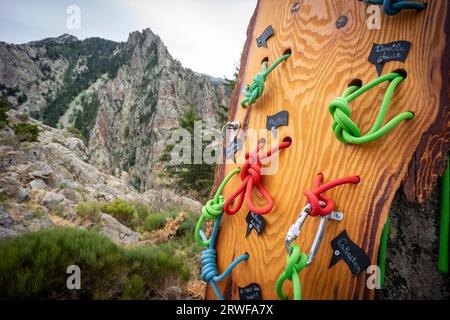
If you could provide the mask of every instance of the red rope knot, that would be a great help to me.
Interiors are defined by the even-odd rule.
[[[311,206],[311,210],[308,214],[312,216],[325,216],[329,214],[333,211],[334,207],[334,203],[331,199],[327,197],[322,194],[330,189],[340,185],[349,183],[356,184],[360,182],[359,176],[352,176],[340,178],[322,185],[323,179],[323,174],[319,173],[314,180],[313,185],[314,190],[305,190],[304,193],[308,200],[308,202]],[[319,201],[322,201],[326,204],[323,206],[320,205]]]
[[[284,141],[277,146],[268,151],[265,155],[260,156],[258,153],[265,143],[259,143],[255,151],[246,153],[245,156],[246,161],[240,172],[241,184],[235,192],[225,201],[224,210],[227,214],[232,215],[236,214],[242,206],[245,199],[249,210],[257,214],[263,215],[269,213],[273,207],[273,200],[269,193],[265,189],[262,185],[261,169],[262,165],[261,160],[268,157],[282,149],[289,147],[291,144],[291,139]],[[258,209],[253,202],[253,187],[256,187],[265,200],[266,202],[266,206]],[[238,199],[237,203],[232,209],[231,207],[232,203],[237,197]]]

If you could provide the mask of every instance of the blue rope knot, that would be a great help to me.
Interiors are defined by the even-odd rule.
[[[216,250],[214,249],[206,249],[202,252],[201,257],[202,268],[201,271],[201,278],[203,281],[210,282],[215,277],[219,274],[218,273],[216,261]]]
[[[328,108],[333,120],[332,128],[337,138],[338,139],[346,144],[346,141],[343,136],[343,131],[345,131],[349,134],[355,137],[361,137],[361,132],[358,126],[351,120],[350,115],[350,110],[347,99],[343,97],[336,97],[330,104]]]
[[[243,95],[246,97],[241,101],[241,106],[245,108],[252,105],[256,100],[258,98],[261,96],[264,90],[265,81],[266,77],[265,78],[264,72],[266,68],[266,64],[265,62],[263,66],[263,70],[264,71],[257,74],[253,79],[253,81],[250,87],[247,85],[243,90]]]
[[[414,2],[402,0],[362,0],[368,4],[383,5],[383,9],[386,14],[390,15],[394,15],[398,14],[402,10],[407,9],[418,10],[422,10],[426,8],[426,4],[424,3],[418,2]]]

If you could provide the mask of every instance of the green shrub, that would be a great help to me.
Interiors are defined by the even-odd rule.
[[[136,215],[133,205],[126,201],[121,199],[116,199],[102,206],[101,210],[106,213],[111,215],[123,224],[129,227],[133,227],[135,221]]]
[[[65,129],[68,131],[66,132],[68,132],[73,136],[81,140],[83,139],[83,136],[81,132],[77,128],[73,127],[69,127]]]
[[[34,142],[38,141],[39,131],[39,129],[37,125],[31,123],[23,122],[15,125],[14,126],[15,133],[16,135],[19,139],[19,141],[23,141]]]
[[[100,214],[100,206],[98,202],[94,201],[87,201],[85,202],[81,202],[76,205],[75,210],[78,215],[83,218],[87,217],[95,220],[99,218]]]
[[[9,105],[7,100],[3,97],[0,97],[0,128],[3,128],[4,126],[9,124],[8,115],[7,113],[9,109]]]
[[[135,274],[129,278],[124,282],[122,299],[129,300],[141,300],[145,299],[145,284],[143,280],[140,276]]]
[[[163,213],[153,213],[155,214],[151,214],[146,218],[144,223],[142,227],[143,231],[147,231],[148,232],[160,229],[165,225],[167,215]]]
[[[136,249],[127,249],[119,247],[108,239],[94,232],[71,228],[40,231],[0,241],[0,299],[76,299],[83,298],[87,299],[102,298],[106,299],[129,298],[148,298],[163,285],[164,279],[169,278],[185,281],[189,279],[190,270],[180,259],[164,249],[153,247],[143,247]],[[78,265],[81,271],[81,288],[77,290],[68,290],[66,283],[68,277],[67,268],[72,265]]]

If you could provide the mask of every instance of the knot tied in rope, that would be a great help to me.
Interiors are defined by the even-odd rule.
[[[344,214],[337,212],[333,212],[334,204],[332,200],[321,194],[328,190],[342,184],[351,183],[359,183],[361,179],[357,176],[352,176],[341,178],[322,185],[323,176],[320,172],[314,180],[313,185],[314,189],[305,191],[304,193],[308,199],[308,203],[301,212],[298,219],[289,229],[285,238],[285,245],[288,252],[287,264],[285,270],[278,279],[276,286],[276,292],[280,299],[288,300],[287,295],[282,291],[282,287],[285,280],[293,281],[294,299],[301,300],[301,292],[299,272],[311,264],[314,260],[321,244],[325,230],[326,224],[328,219],[341,221]],[[318,228],[308,255],[301,253],[298,245],[292,245],[292,243],[300,234],[302,227],[308,216],[320,216],[320,220]]]
[[[349,183],[356,184],[360,182],[360,178],[357,176],[352,176],[340,178],[322,185],[323,176],[320,172],[314,180],[313,185],[313,190],[305,190],[304,195],[306,196],[311,207],[310,211],[307,213],[311,216],[325,216],[329,214],[333,211],[334,207],[334,203],[331,199],[321,194],[339,185],[345,184]],[[322,202],[326,205],[321,205],[320,202]]]
[[[217,236],[219,226],[223,215],[219,215],[215,220],[214,224],[214,228],[211,237],[208,241],[210,242],[207,248],[202,252],[201,257],[202,268],[201,271],[201,277],[203,281],[209,282],[215,293],[220,300],[224,299],[216,283],[221,281],[230,274],[235,267],[241,262],[247,260],[249,256],[248,253],[244,253],[233,261],[220,276],[217,267],[216,257],[217,253],[215,249],[215,240]]]
[[[208,201],[202,208],[202,213],[197,223],[195,230],[195,239],[200,246],[206,246],[207,248],[202,252],[201,257],[202,268],[201,271],[201,279],[207,282],[209,282],[215,293],[220,300],[224,299],[216,283],[219,282],[229,275],[236,266],[241,262],[248,259],[249,255],[246,253],[234,260],[224,272],[220,276],[219,274],[216,261],[217,253],[215,249],[215,240],[217,236],[221,220],[223,215],[224,201],[222,194],[223,189],[228,182],[235,174],[239,173],[240,169],[235,169],[227,175],[218,188],[214,198]],[[211,220],[214,219],[214,227],[210,239],[207,240],[201,229],[206,220]]]
[[[263,147],[265,143],[259,143],[255,151],[245,154],[246,162],[240,170],[240,176],[242,183],[234,193],[225,201],[224,210],[227,214],[232,215],[236,214],[242,206],[245,198],[248,209],[256,214],[263,215],[269,213],[273,207],[273,200],[269,194],[262,185],[261,169],[262,165],[261,160],[269,157],[280,150],[289,147],[292,141],[288,140],[282,142],[277,146],[268,151],[265,155],[259,156],[259,150]],[[265,200],[266,202],[266,206],[261,208],[256,207],[253,202],[253,187],[256,187]],[[237,197],[239,197],[237,204],[231,209],[232,204]]]
[[[235,174],[239,173],[240,169],[233,169],[225,178],[220,185],[217,190],[214,198],[207,201],[207,202],[202,208],[202,213],[197,223],[195,231],[195,239],[197,243],[201,246],[207,246],[210,244],[210,240],[203,241],[201,238],[200,233],[202,227],[204,223],[208,220],[216,219],[222,215],[225,201],[222,195],[221,195],[224,188],[227,183]]]
[[[285,270],[280,276],[277,281],[276,286],[276,292],[280,299],[288,300],[288,296],[282,291],[282,287],[285,280],[293,281],[294,300],[301,300],[301,287],[299,275],[299,272],[303,270],[307,265],[308,256],[304,253],[301,253],[299,245],[294,245],[291,250],[291,252],[288,256]]]
[[[241,105],[244,109],[255,103],[257,99],[261,96],[264,90],[265,81],[268,74],[272,71],[283,61],[287,59],[290,55],[290,53],[286,53],[278,59],[269,67],[267,67],[267,61],[264,61],[262,65],[262,72],[258,73],[253,79],[252,85],[248,86],[248,85],[243,88],[243,94],[245,98],[241,101]]]
[[[365,2],[369,4],[379,5],[383,5],[383,9],[386,14],[389,15],[394,15],[398,14],[402,10],[407,9],[418,10],[422,10],[426,8],[426,3],[408,1],[404,0],[362,0]]]
[[[360,83],[352,82],[344,92],[342,96],[334,99],[330,104],[328,108],[333,120],[332,128],[336,138],[342,142],[352,144],[363,144],[377,139],[385,135],[403,121],[414,117],[414,113],[410,112],[404,112],[396,116],[382,127],[382,123],[386,115],[387,109],[393,94],[398,84],[405,79],[406,75],[402,70],[384,75],[362,87]],[[350,112],[349,103],[368,90],[385,81],[391,81],[384,96],[381,107],[373,127],[363,136],[361,136],[361,131],[350,117]]]

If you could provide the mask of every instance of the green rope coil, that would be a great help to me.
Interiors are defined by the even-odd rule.
[[[439,247],[438,268],[440,272],[444,273],[448,273],[448,253],[449,231],[449,200],[450,178],[450,156],[447,162],[447,167],[441,179],[441,187],[440,210],[440,226]]]
[[[255,103],[257,99],[261,96],[264,90],[264,86],[267,75],[271,72],[283,61],[287,59],[290,55],[290,53],[286,53],[278,59],[269,67],[267,67],[267,61],[264,61],[262,65],[262,72],[258,73],[253,79],[251,86],[247,86],[243,88],[243,94],[245,98],[241,100],[241,105],[244,109]]]
[[[277,281],[276,286],[276,292],[279,298],[284,300],[288,300],[288,296],[282,291],[282,287],[285,280],[289,280],[293,282],[294,300],[301,300],[301,286],[300,281],[299,272],[303,270],[307,265],[308,256],[304,253],[301,253],[299,245],[294,245],[291,250],[290,254],[287,258],[287,262],[285,270],[280,276]]]
[[[406,78],[399,73],[393,72],[382,76],[369,83],[364,86],[356,85],[350,85],[344,92],[342,96],[334,99],[330,104],[328,108],[334,120],[332,127],[334,133],[337,139],[344,143],[353,144],[362,144],[376,140],[385,135],[403,121],[414,117],[414,113],[410,112],[404,112],[396,116],[382,127],[383,121],[386,115],[387,110],[393,94],[398,84]],[[365,92],[386,81],[391,81],[386,92],[379,112],[373,127],[363,136],[361,136],[361,131],[358,126],[354,123],[350,117],[350,112],[349,103]]]
[[[236,174],[240,172],[240,168],[236,168],[228,174],[222,182],[217,190],[214,198],[207,201],[207,202],[202,208],[202,213],[197,223],[195,230],[195,239],[197,243],[201,246],[208,246],[210,242],[210,239],[204,241],[201,239],[200,232],[203,225],[207,220],[214,220],[223,213],[223,209],[225,201],[222,195],[222,191],[229,180]]]

